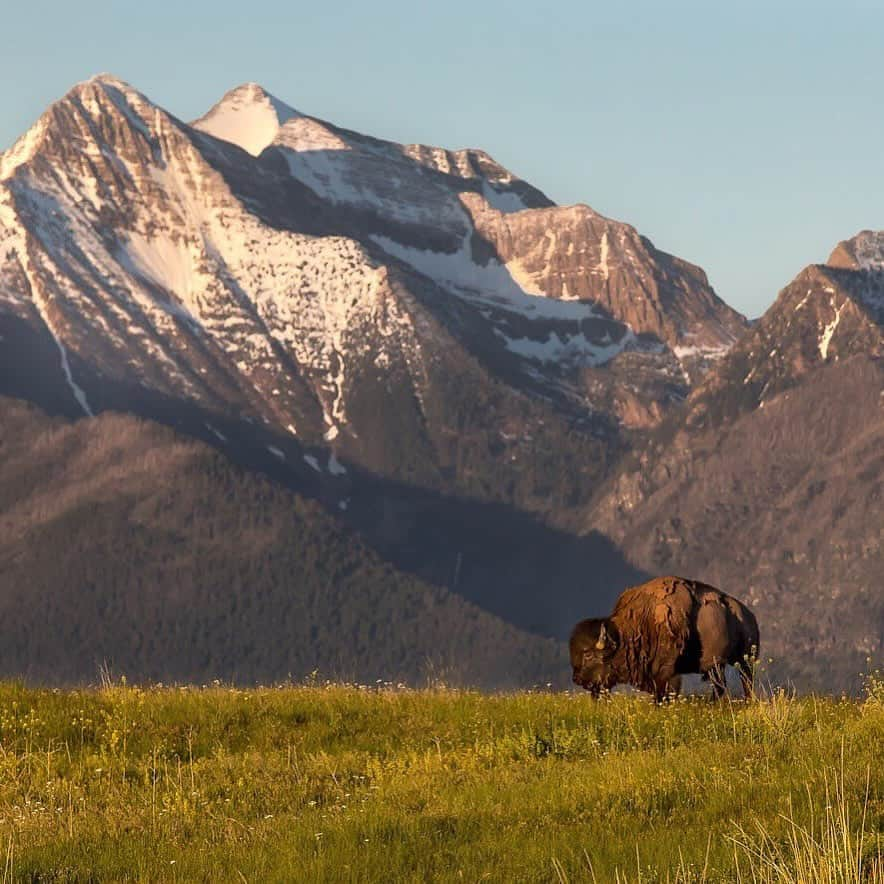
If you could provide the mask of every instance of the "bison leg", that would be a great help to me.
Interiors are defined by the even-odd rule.
[[[679,676],[675,676],[671,679],[667,680],[656,680],[654,683],[654,695],[655,703],[661,704],[665,701],[667,697],[673,697],[677,696],[680,689],[681,680]]]
[[[717,663],[704,674],[708,679],[712,685],[712,701],[719,701],[724,694],[726,689],[726,680],[723,666]]]
[[[743,692],[744,698],[748,700],[754,698],[755,694],[754,685],[754,675],[753,668],[747,664],[743,664],[737,666]]]

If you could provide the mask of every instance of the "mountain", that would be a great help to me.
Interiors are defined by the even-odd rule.
[[[591,597],[605,596],[637,574],[601,536],[576,537],[572,526],[586,500],[638,436],[680,403],[705,366],[731,344],[746,322],[713,294],[701,269],[659,251],[633,229],[582,206],[560,208],[480,151],[454,151],[380,141],[299,113],[252,84],[234,90],[191,127],[126,84],[105,74],[72,88],[0,160],[0,392],[73,419],[115,411],[156,421],[215,447],[232,461],[320,502],[389,562],[440,588],[454,584],[461,595],[524,626],[560,636]],[[533,602],[538,580],[546,586],[546,605]]]
[[[566,658],[559,643],[520,631],[444,590],[431,587],[388,566],[317,505],[267,480],[238,470],[211,448],[140,419],[112,414],[75,422],[50,418],[20,401],[1,399],[0,414],[0,674],[64,684],[95,680],[100,666],[139,678],[202,682],[212,678],[268,682],[320,672],[323,677],[420,681],[434,679],[496,687],[563,681]]]
[[[277,440],[261,439],[265,460],[269,443],[304,473],[303,445],[322,463],[345,462],[409,484],[540,507],[549,490],[525,465],[524,438],[553,439],[579,483],[594,484],[605,451],[621,444],[624,428],[651,425],[685,394],[697,355],[720,354],[743,328],[743,320],[715,297],[700,269],[657,251],[630,227],[603,218],[586,207],[559,208],[480,152],[397,145],[353,133],[295,112],[252,84],[235,90],[190,128],[117,79],[102,76],[73,88],[4,156],[0,165],[0,286],[3,322],[16,327],[18,373],[42,379],[40,389],[6,388],[87,414],[111,408],[132,410],[218,439],[217,421],[258,424]],[[54,364],[22,367],[27,355],[54,351]],[[488,483],[475,474],[505,463],[506,479]],[[562,443],[574,427],[590,442]]]
[[[703,576],[747,599],[757,611],[762,628],[763,656],[773,656],[772,677],[793,680],[801,687],[841,689],[855,685],[869,657],[880,660],[884,649],[882,479],[884,475],[884,343],[884,233],[864,232],[838,246],[826,264],[808,266],[784,289],[760,321],[720,362],[691,395],[683,412],[659,430],[653,440],[626,460],[619,473],[598,495],[586,523],[610,538],[635,567]]]
[[[713,295],[701,270],[655,250],[631,228],[581,207],[562,209],[479,151],[450,151],[378,141],[297,113],[252,84],[233,91],[191,127],[112,76],[100,76],[77,86],[47,110],[31,130],[0,158],[0,394],[30,401],[50,414],[81,420],[112,411],[154,421],[213,446],[233,463],[318,502],[343,535],[357,537],[388,563],[436,590],[446,588],[521,627],[560,637],[591,595],[608,597],[636,573],[601,536],[577,537],[567,523],[630,444],[633,431],[654,423],[686,394],[694,352],[713,355],[730,343],[744,321]],[[0,590],[18,600],[18,573]],[[675,349],[697,342],[683,363]],[[537,584],[545,586],[545,604],[536,604]]]
[[[79,678],[101,656],[153,677],[272,679],[292,670],[419,678],[426,656],[483,685],[553,679],[560,640],[577,618],[604,613],[624,587],[659,572],[683,573],[720,584],[757,607],[774,674],[807,687],[846,687],[883,642],[880,578],[882,234],[867,231],[837,246],[827,264],[807,267],[752,326],[716,296],[701,268],[661,251],[633,228],[582,205],[559,206],[483,152],[400,144],[351,131],[291,108],[254,83],[233,89],[199,120],[186,124],[119,80],[104,74],[71,89],[0,160],[0,391],[7,463],[0,507],[0,605],[8,618],[5,668],[46,678],[66,667],[61,648],[77,648],[69,670]]]
[[[542,192],[518,178],[480,150],[449,151],[422,145],[402,145],[368,137],[302,114],[274,99],[254,83],[230,91],[195,127],[273,161],[341,215],[357,239],[370,240],[462,300],[478,305],[497,338],[497,348],[522,358],[514,366],[523,384],[539,377],[560,393],[563,373],[582,408],[611,404],[598,395],[605,382],[584,376],[589,369],[614,363],[623,352],[642,353],[663,381],[682,383],[685,367],[697,369],[723,352],[743,330],[746,322],[712,293],[702,269],[657,250],[630,226],[607,219],[586,206],[556,207]],[[618,401],[614,405],[618,421],[631,425],[654,422],[660,412],[642,418]],[[661,391],[647,389],[644,398],[661,399]],[[488,353],[490,342],[480,341],[480,352]],[[669,359],[649,358],[664,350]]]

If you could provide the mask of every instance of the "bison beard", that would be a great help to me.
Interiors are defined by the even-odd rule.
[[[759,633],[756,619],[750,610],[738,600],[711,586],[695,581],[670,576],[658,578],[627,590],[620,596],[610,617],[584,620],[576,625],[570,638],[570,652],[574,681],[596,696],[602,691],[622,682],[653,694],[659,702],[669,690],[677,693],[681,674],[699,673],[713,684],[713,697],[719,698],[724,692],[724,666],[729,664],[739,669],[744,692],[747,697],[753,693],[752,670],[759,646]]]

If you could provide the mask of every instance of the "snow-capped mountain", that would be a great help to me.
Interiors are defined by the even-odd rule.
[[[635,335],[652,336],[644,350],[662,343],[690,366],[699,358],[720,356],[745,327],[741,318],[715,297],[701,269],[657,250],[628,225],[606,219],[586,206],[556,207],[543,193],[516,177],[480,150],[451,151],[419,145],[402,145],[371,138],[296,112],[251,83],[230,92],[194,127],[260,155],[282,158],[290,174],[325,202],[345,210],[357,233],[464,299],[491,311],[497,335],[510,351],[544,365],[551,363],[592,366],[607,363],[625,349],[642,349]],[[549,303],[554,300],[574,302],[569,308]],[[526,330],[522,316],[534,320]]]
[[[379,141],[299,113],[252,84],[235,89],[190,127],[117,79],[101,75],[74,88],[0,159],[0,350],[7,391],[85,416],[111,408],[160,417],[223,446],[237,440],[276,465],[333,481],[347,475],[343,462],[411,484],[496,497],[529,499],[546,493],[536,474],[534,449],[553,439],[580,482],[592,483],[602,461],[595,436],[613,445],[626,428],[653,425],[687,392],[706,359],[729,348],[745,322],[714,295],[700,269],[659,251],[627,225],[607,219],[585,206],[560,208],[478,150],[456,151]],[[500,479],[479,476],[489,465],[507,464]]]
[[[753,327],[716,297],[700,268],[658,250],[632,228],[583,205],[560,207],[482,152],[397,144],[352,132],[293,109],[254,84],[241,85],[193,124],[184,123],[120,80],[101,75],[70,90],[0,160],[0,392],[76,419],[114,410],[165,423],[220,450],[227,459],[270,475],[301,508],[304,494],[326,506],[307,505],[304,572],[333,582],[364,571],[324,560],[359,535],[371,548],[371,590],[380,592],[389,566],[459,596],[527,631],[562,637],[575,618],[604,611],[618,590],[656,570],[711,579],[757,605],[767,625],[762,641],[776,654],[798,648],[787,672],[846,685],[861,656],[882,647],[880,482],[884,234],[866,231],[836,247],[828,262],[802,271]],[[146,548],[176,548],[178,530],[167,527],[159,503],[140,513],[149,465],[155,463],[186,530],[191,501],[222,500],[238,473],[176,443],[160,456],[133,446],[140,497],[113,500],[126,452],[106,441],[107,416],[62,432],[39,419],[16,455],[26,464],[28,447],[50,446],[25,479],[7,469],[10,526],[20,503],[53,538],[56,510],[43,505],[56,484],[41,465],[54,458],[65,466],[64,520],[110,502],[157,538]],[[266,520],[267,485],[243,479],[242,516],[250,526]],[[378,617],[354,576],[340,604],[359,611],[358,635]],[[102,605],[118,591],[85,569],[81,581]],[[281,567],[289,541],[273,548],[273,590],[287,597]],[[17,607],[23,577],[8,570],[0,598]],[[107,460],[109,473],[83,493],[78,468],[100,471]],[[126,432],[167,438],[148,423],[125,418]],[[6,553],[18,562],[29,543],[16,535]],[[101,549],[105,537],[85,530],[82,549]],[[56,571],[46,570],[46,601],[52,605]],[[211,596],[227,579],[221,571],[205,584]],[[409,622],[420,623],[420,604],[408,600]],[[179,480],[192,496],[175,503]],[[834,628],[843,611],[850,629]]]

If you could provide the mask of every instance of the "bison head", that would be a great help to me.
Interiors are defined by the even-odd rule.
[[[570,641],[570,654],[574,683],[579,685],[597,697],[602,690],[611,688],[617,682],[611,659],[619,646],[619,636],[615,627],[607,621],[600,619],[583,620],[573,630]]]

